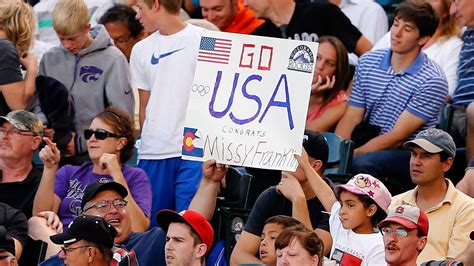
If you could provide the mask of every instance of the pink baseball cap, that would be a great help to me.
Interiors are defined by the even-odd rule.
[[[383,227],[388,223],[391,222],[397,223],[409,229],[418,229],[426,235],[428,235],[429,227],[429,222],[427,217],[425,213],[415,206],[407,205],[399,205],[389,211],[389,213],[386,219],[379,223],[378,227],[379,229]]]
[[[357,174],[349,180],[346,184],[342,185],[337,185],[334,190],[338,198],[341,190],[345,190],[358,195],[364,195],[369,196],[386,214],[391,201],[391,194],[384,184],[376,178],[368,174]]]

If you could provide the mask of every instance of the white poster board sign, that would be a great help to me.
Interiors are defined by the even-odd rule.
[[[293,171],[298,166],[293,154],[301,154],[301,150],[311,85],[317,53],[318,43],[217,32],[205,31],[201,40],[197,65],[186,115],[182,151],[183,159],[204,161],[213,158],[219,163],[242,166]]]

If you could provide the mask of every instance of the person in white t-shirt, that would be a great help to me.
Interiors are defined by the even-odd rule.
[[[154,32],[149,36],[133,46],[130,62],[133,86],[138,88],[140,101],[139,118],[141,129],[141,141],[138,151],[139,167],[146,171],[150,179],[153,194],[152,213],[156,213],[162,209],[172,209],[178,211],[188,209],[189,204],[197,190],[201,177],[201,162],[181,160],[181,151],[185,116],[197,61],[197,56],[203,29],[187,23],[180,18],[181,0],[137,0],[137,18],[143,26],[146,32]],[[151,227],[156,226],[156,221],[152,218]]]
[[[333,239],[333,243],[329,258],[336,261],[337,264],[344,265],[386,265],[384,257],[384,248],[382,236],[377,229],[377,224],[387,216],[387,210],[391,200],[391,194],[382,182],[370,175],[366,174],[360,174],[356,175],[344,185],[339,185],[334,188],[334,192],[319,175],[317,172],[311,169],[306,152],[303,150],[302,156],[296,156],[299,163],[306,173],[309,182],[314,192],[323,205],[326,211],[330,211],[330,216],[329,220],[330,228],[330,232]]]

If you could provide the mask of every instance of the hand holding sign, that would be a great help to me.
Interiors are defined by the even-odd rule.
[[[228,166],[226,165],[219,164],[214,160],[209,160],[202,164],[202,170],[203,178],[206,180],[214,182],[222,182],[227,172]]]

